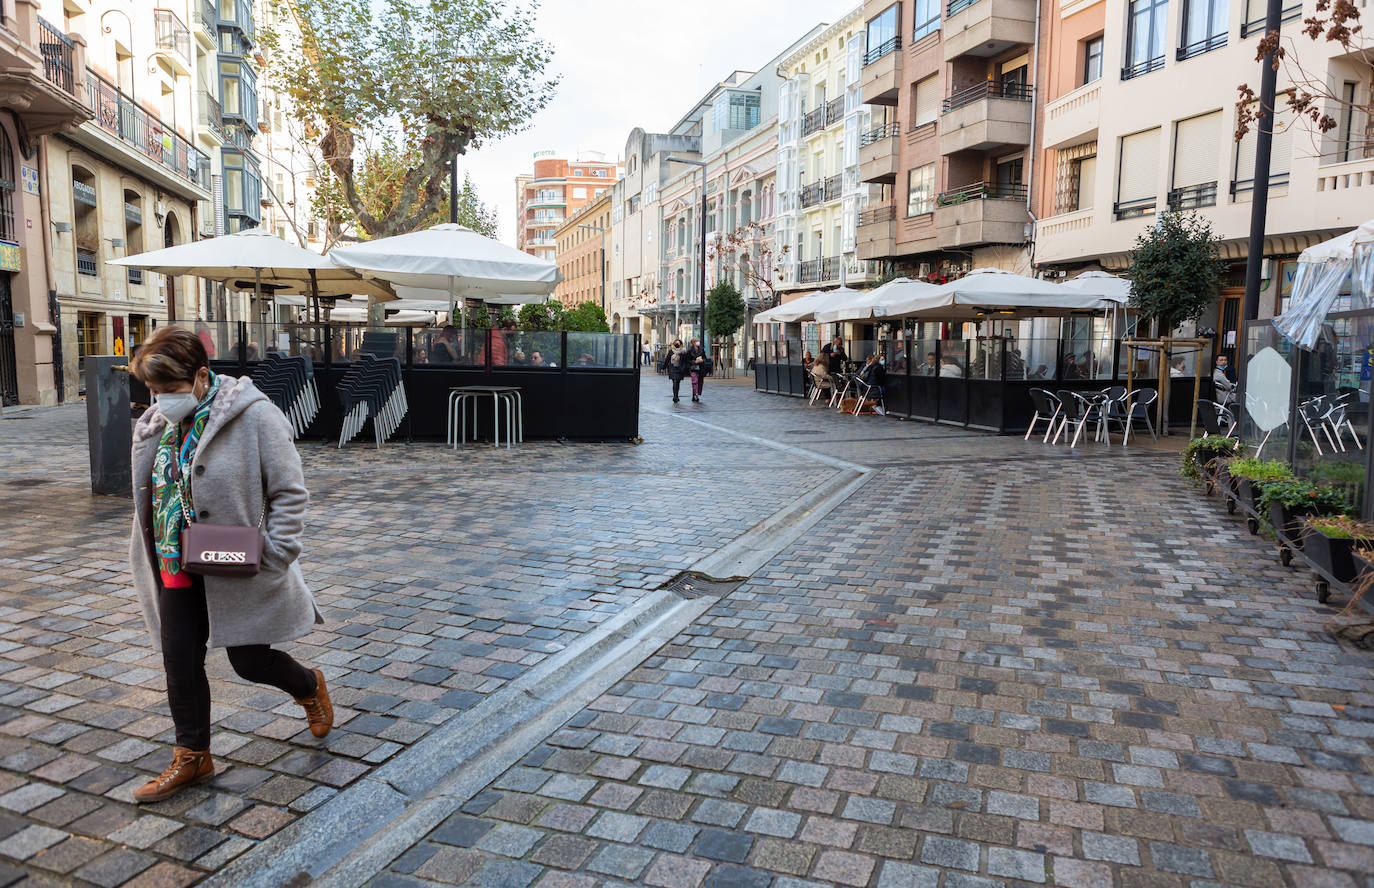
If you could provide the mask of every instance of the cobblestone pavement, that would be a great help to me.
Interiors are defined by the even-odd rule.
[[[159,661],[143,636],[121,563],[128,504],[87,495],[83,414],[75,408],[28,412],[0,419],[0,486],[6,502],[0,593],[0,882],[184,885],[234,859],[625,608],[837,471],[810,453],[871,467],[865,486],[401,857],[374,884],[757,886],[849,885],[888,888],[989,888],[997,884],[1164,886],[1363,886],[1374,874],[1369,655],[1339,648],[1321,629],[1332,611],[1311,601],[1310,584],[1175,475],[1176,458],[1092,446],[1075,453],[943,427],[838,415],[734,384],[709,382],[704,405],[670,405],[663,379],[645,378],[644,446],[530,444],[511,452],[421,445],[344,451],[302,444],[313,503],[305,565],[328,622],[292,649],[328,675],[342,727],[322,743],[304,733],[297,706],[235,679],[220,653],[210,658],[221,772],[214,783],[153,807],[129,805],[131,789],[165,764],[170,733]]]
[[[1175,457],[1135,456],[1093,447],[1076,454],[929,426],[839,417],[780,398],[715,387],[696,419],[879,467],[861,491],[415,846],[372,884],[392,888],[422,881],[470,885],[847,886],[985,888],[997,885],[1128,886],[1348,886],[1370,883],[1374,868],[1369,654],[1346,652],[1321,631],[1330,610],[1315,604],[1300,573],[1277,566],[1273,552],[1177,478]]]

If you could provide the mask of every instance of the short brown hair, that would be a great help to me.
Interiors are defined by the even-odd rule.
[[[209,360],[204,344],[197,334],[183,328],[172,326],[163,326],[154,331],[139,347],[130,364],[130,372],[144,383],[162,385],[193,381],[198,371],[203,367],[208,368]]]

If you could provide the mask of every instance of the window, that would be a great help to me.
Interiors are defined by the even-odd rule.
[[[912,129],[919,128],[935,122],[938,118],[941,99],[941,88],[938,74],[926,78],[916,83],[914,91],[914,107],[912,119]]]
[[[1231,189],[1232,197],[1253,191],[1258,132],[1261,127],[1272,130],[1269,185],[1273,186],[1287,184],[1291,157],[1291,133],[1294,122],[1293,113],[1284,106],[1286,95],[1280,92],[1275,103],[1279,110],[1276,121],[1269,118],[1251,125],[1249,132],[1237,143],[1235,167]]]
[[[651,182],[645,186],[643,198],[645,203],[655,203],[658,198],[658,186],[656,182]]]
[[[138,192],[126,189],[123,193],[125,225],[125,255],[130,256],[144,251],[142,197]],[[132,285],[142,285],[144,278],[143,269],[127,268],[127,282]]]
[[[864,61],[866,65],[872,64],[900,48],[900,4],[893,4],[867,23],[867,41],[868,51]]]
[[[1024,160],[1021,156],[1007,160],[998,162],[996,166],[996,181],[999,196],[1010,196],[1019,189],[1023,182]]]
[[[78,312],[77,338],[79,369],[84,371],[84,361],[87,356],[105,354],[102,342],[103,324],[103,314],[92,312]]]
[[[917,41],[940,30],[941,14],[941,5],[940,0],[915,0],[913,42]]]
[[[584,187],[573,187],[573,195],[574,199],[586,199],[588,195],[588,190]]]
[[[934,209],[934,164],[928,164],[909,171],[907,217],[931,213]]]
[[[1223,143],[1222,114],[1218,111],[1178,121],[1176,125],[1172,175],[1169,202],[1171,206],[1182,209],[1194,209],[1216,205],[1220,145]]]
[[[577,177],[581,177],[584,175],[584,171],[581,169],[575,169],[573,174]]]
[[[1163,68],[1164,52],[1168,13],[1168,0],[1132,0],[1129,13],[1127,43],[1126,64],[1122,71],[1122,80],[1129,79]]]
[[[1100,79],[1103,71],[1103,36],[1098,36],[1084,42],[1084,62],[1082,84],[1092,83]]]
[[[1266,0],[1246,0],[1245,14],[1242,20],[1241,31],[1241,38],[1265,33],[1266,28],[1267,6]],[[1302,4],[1297,0],[1292,0],[1283,7],[1281,14],[1281,22],[1286,23],[1296,21],[1302,17]]]
[[[0,239],[13,242],[17,240],[15,221],[13,196],[15,191],[14,154],[8,135],[0,128]]]
[[[1154,212],[1157,198],[1157,178],[1160,130],[1156,128],[1124,137],[1120,140],[1120,158],[1117,169],[1118,180],[1115,219],[1123,219],[1137,217]]]
[[[1339,119],[1336,136],[1335,162],[1342,163],[1347,162],[1351,159],[1354,136],[1355,106],[1357,85],[1355,82],[1345,81],[1340,92],[1342,105],[1338,115]],[[0,167],[0,176],[4,176],[3,167]]]
[[[748,131],[760,123],[760,95],[755,92],[726,92],[717,96],[713,105],[713,122],[715,131],[734,130]]]
[[[636,195],[630,198],[627,213],[632,215],[638,212],[640,207],[640,197]]]
[[[1074,209],[1079,210],[1090,209],[1093,205],[1093,193],[1095,186],[1097,159],[1095,155],[1082,158],[1074,162],[1077,182],[1075,204]]]
[[[1180,61],[1226,46],[1228,22],[1228,0],[1185,0],[1183,15],[1183,37],[1177,56]]]

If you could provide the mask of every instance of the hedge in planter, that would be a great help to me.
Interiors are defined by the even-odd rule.
[[[1282,460],[1262,460],[1250,457],[1244,457],[1229,461],[1225,466],[1229,476],[1234,496],[1228,503],[1228,510],[1233,511],[1237,500],[1245,502],[1251,509],[1258,509],[1254,487],[1255,483],[1277,481],[1295,478],[1292,468]],[[1256,526],[1252,525],[1251,532],[1255,532]]]
[[[1266,523],[1282,537],[1301,549],[1302,537],[1299,519],[1308,516],[1328,516],[1348,514],[1352,507],[1344,492],[1328,485],[1315,484],[1305,479],[1260,481],[1256,505],[1261,522]]]
[[[1367,550],[1374,538],[1374,527],[1347,515],[1310,517],[1306,521],[1306,528],[1303,535],[1304,552],[1312,563],[1338,582],[1349,585],[1360,572],[1351,553],[1357,547]],[[1318,598],[1324,603],[1329,596],[1329,587],[1323,580],[1317,584]]]
[[[1194,482],[1195,486],[1201,483],[1203,471],[1213,460],[1234,458],[1242,451],[1239,440],[1220,436],[1208,436],[1191,440],[1183,452],[1183,461],[1179,473]]]

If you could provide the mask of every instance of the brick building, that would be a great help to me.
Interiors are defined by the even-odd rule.
[[[532,172],[516,176],[517,202],[517,222],[516,243],[518,248],[549,261],[557,261],[555,233],[564,222],[590,202],[608,193],[622,172],[621,164],[605,161],[604,155],[594,152],[585,153],[575,160],[560,158],[550,151],[536,153]]]
[[[556,245],[556,260],[563,277],[554,294],[556,299],[569,309],[590,300],[605,307],[604,288],[609,272],[609,258],[606,252],[611,226],[611,192],[607,190],[570,216],[554,234]]]

